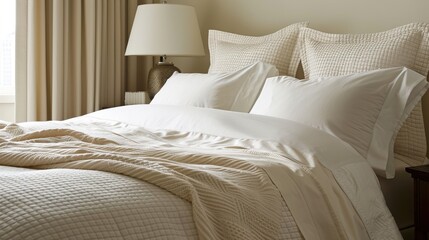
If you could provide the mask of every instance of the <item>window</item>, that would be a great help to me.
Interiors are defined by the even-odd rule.
[[[16,20],[16,0],[0,0],[0,96],[11,96],[15,95],[15,42]]]

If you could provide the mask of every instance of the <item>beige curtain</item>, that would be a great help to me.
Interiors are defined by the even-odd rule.
[[[16,105],[16,121],[61,120],[85,114],[102,108],[117,106],[123,104],[125,91],[145,90],[147,71],[152,66],[152,58],[134,57],[125,57],[124,53],[137,6],[152,1],[134,0],[17,0],[17,6]]]

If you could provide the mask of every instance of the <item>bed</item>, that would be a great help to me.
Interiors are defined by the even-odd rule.
[[[308,22],[291,25],[273,34],[261,37],[253,37],[211,30],[209,37],[211,64],[208,74],[175,73],[149,104],[126,106],[103,110],[64,121],[14,123],[0,123],[0,239],[402,239],[398,226],[408,228],[409,221],[394,218],[406,214],[388,210],[397,204],[384,198],[380,182],[387,197],[389,189],[380,179],[401,179],[399,156],[414,153],[407,165],[426,162],[426,140],[411,144],[422,137],[422,121],[421,99],[429,87],[425,77],[429,67],[428,24],[411,24],[381,33],[355,36],[324,33],[308,28]],[[295,79],[300,61],[303,65],[306,81]],[[245,56],[237,62],[234,54]],[[352,53],[344,57],[344,49]]]
[[[7,202],[2,201],[2,214],[12,218],[2,218],[2,235],[5,239],[46,238],[66,238],[72,236],[79,238],[104,238],[111,237],[136,238],[157,237],[173,238],[180,236],[185,239],[198,236],[193,223],[193,216],[189,202],[183,200],[150,184],[114,174],[80,170],[65,170],[61,169],[45,170],[9,169],[2,169],[2,193],[7,196]],[[271,136],[281,127],[297,129],[303,126],[293,123],[287,127],[284,121],[256,116],[250,120],[245,114],[215,111],[208,109],[179,109],[168,106],[147,106],[143,105],[110,109],[60,123],[34,123],[22,124],[24,131],[34,132],[51,129],[71,129],[101,138],[113,139],[117,142],[132,142],[144,145],[142,138],[150,136],[151,141],[159,139],[158,145],[172,145],[192,147],[198,150],[218,148],[221,154],[237,152],[242,154],[242,149],[252,148],[255,160],[264,159],[257,155],[265,155],[271,152],[286,152],[277,143],[268,141],[254,141],[252,134],[261,134],[261,139]],[[383,226],[376,230],[377,234],[389,234],[386,238],[394,237],[397,232],[392,218],[382,201],[374,174],[365,178],[373,186],[374,196],[368,195],[367,206],[356,206],[365,209],[369,207],[381,212],[376,219],[369,216],[368,221],[380,222]],[[282,221],[281,230],[276,238],[302,238],[300,232],[292,219],[290,210],[282,203],[281,208]],[[328,203],[319,214],[316,207],[307,209],[317,211],[311,214],[325,216],[327,209],[336,209],[337,201],[344,201],[345,195],[336,200],[335,193],[312,189],[317,186],[309,186],[310,190],[304,190],[301,194],[310,194],[319,199],[316,204],[321,204],[322,194],[334,198],[335,202]],[[310,135],[315,136],[315,132],[295,131],[291,134],[301,135],[306,144],[296,142],[287,152],[294,155],[294,160],[307,158],[308,164],[319,164],[310,157],[311,153],[301,152],[300,146],[309,144],[306,138]],[[353,209],[350,216],[337,216],[350,224],[358,234],[366,234],[357,214]],[[53,147],[58,146],[59,139],[49,140],[59,135],[46,133],[42,137],[29,139],[25,142],[55,142]],[[248,131],[254,123],[260,125],[262,121],[267,121],[263,126],[264,131],[253,133]],[[346,167],[334,166],[349,174],[362,174],[366,171],[354,172]],[[165,124],[164,128],[173,130],[148,132],[143,129],[157,128]],[[343,207],[352,210],[351,204],[345,201]],[[143,113],[136,118],[128,118],[138,112]],[[363,170],[368,166],[360,158]],[[278,133],[278,139],[289,138]],[[235,138],[219,137],[219,135],[235,136]],[[304,174],[304,170],[293,169],[300,174]],[[70,140],[74,136],[66,134],[65,138]],[[336,226],[322,224],[319,228]],[[32,150],[28,159],[38,151]],[[237,124],[242,124],[244,129],[238,129]],[[355,186],[357,192],[365,190]],[[326,231],[326,234],[332,234],[336,231]],[[178,116],[180,112],[187,112],[182,116]],[[294,190],[289,188],[284,194]],[[214,135],[198,133],[208,132]],[[351,184],[345,180],[344,185]],[[325,236],[321,238],[329,238],[334,236]],[[349,155],[346,149],[343,154]],[[141,231],[146,235],[138,235]],[[354,232],[349,229],[347,234]],[[311,229],[308,234],[314,234]],[[15,213],[20,216],[12,217]],[[360,200],[358,204],[365,202]],[[295,211],[299,211],[299,205]]]

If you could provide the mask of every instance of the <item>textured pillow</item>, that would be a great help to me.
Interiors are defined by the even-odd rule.
[[[234,71],[257,61],[269,63],[277,67],[281,76],[282,75],[295,76],[299,63],[299,49],[297,44],[300,28],[308,25],[308,23],[304,22],[290,25],[274,33],[264,36],[257,37],[253,36],[246,36],[230,33],[214,30],[209,30],[209,38],[210,64],[209,73],[228,72]]]
[[[367,34],[332,34],[320,32],[312,29],[303,28],[300,33],[301,57],[305,75],[306,78],[311,78],[337,76],[382,68],[405,66],[421,74],[427,76],[429,69],[429,24],[423,23],[413,23],[384,32]],[[397,136],[395,144],[395,152],[419,161],[423,163],[426,158],[427,148],[421,103],[420,101],[403,125]]]
[[[151,103],[152,104],[179,105],[213,108],[244,112],[249,112],[257,98],[261,90],[266,78],[278,75],[278,71],[273,65],[260,62],[258,62],[234,72],[228,73],[223,73],[201,74],[195,73],[187,74],[175,72],[167,81],[161,89],[155,96]]]
[[[330,133],[348,143],[367,159],[377,174],[389,178],[394,177],[395,171],[393,153],[393,140],[402,123],[426,91],[429,85],[424,76],[406,68],[389,68],[343,76],[313,79],[304,81],[289,77],[276,77],[267,79],[262,91],[250,113],[283,118],[303,123]]]

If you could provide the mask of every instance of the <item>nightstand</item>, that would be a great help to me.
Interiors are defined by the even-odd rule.
[[[411,167],[406,168],[407,172],[411,173],[414,180],[414,203],[415,235],[415,239],[419,240],[424,239],[429,239],[429,165],[421,165],[423,166]]]

